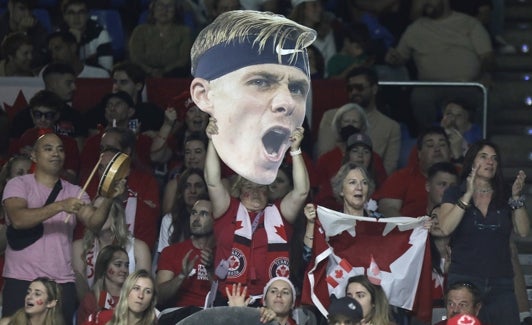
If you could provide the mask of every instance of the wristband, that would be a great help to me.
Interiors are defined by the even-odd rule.
[[[525,199],[524,195],[521,195],[518,199],[514,199],[511,197],[509,198],[508,203],[510,207],[512,210],[516,210],[525,206]]]
[[[290,151],[290,155],[293,156],[294,156],[302,154],[301,148],[296,149],[298,150]]]
[[[462,209],[465,210],[471,205],[469,204],[468,204],[463,201],[459,198],[456,203],[457,206]]]

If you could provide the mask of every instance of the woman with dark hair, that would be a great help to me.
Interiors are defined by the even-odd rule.
[[[149,12],[147,23],[138,25],[132,32],[129,42],[129,52],[131,61],[141,66],[147,74],[152,77],[187,77],[190,73],[190,50],[192,42],[191,30],[183,24],[178,23],[179,13],[179,6],[177,0],[151,0],[149,7]]]
[[[395,324],[392,320],[389,303],[385,293],[380,285],[374,284],[364,275],[360,275],[349,278],[346,288],[346,296],[350,297],[358,301],[362,308],[363,312],[363,319],[361,323],[363,325],[369,324],[372,325],[386,325]]]
[[[129,269],[130,263],[127,250],[117,245],[110,245],[105,247],[99,252],[94,269],[94,283],[91,289],[82,299],[77,314],[78,324],[81,324],[87,320],[90,314],[101,310],[114,309],[116,305],[122,287],[129,273]]]
[[[190,237],[190,214],[192,207],[197,200],[199,195],[207,193],[207,189],[202,170],[198,168],[187,168],[180,176],[177,182],[177,188],[174,195],[175,195],[171,212],[164,216],[161,225],[159,236],[159,241],[157,251],[159,253],[167,246],[174,243],[180,242]]]
[[[526,176],[522,169],[518,172],[510,190],[506,188],[502,172],[501,159],[497,145],[487,140],[481,140],[470,147],[465,156],[459,186],[450,187],[444,194],[438,222],[443,233],[451,236],[451,248],[452,252],[448,278],[448,283],[471,282],[481,290],[484,296],[484,304],[480,311],[479,317],[483,323],[498,324],[519,324],[519,313],[514,290],[510,245],[510,237],[512,230],[522,237],[528,236],[530,224],[522,193]]]
[[[18,310],[13,316],[4,318],[0,322],[1,325],[16,324],[48,325],[62,325],[66,323],[63,317],[61,308],[62,302],[61,287],[54,281],[45,277],[39,277],[31,282],[26,294],[24,308]]]

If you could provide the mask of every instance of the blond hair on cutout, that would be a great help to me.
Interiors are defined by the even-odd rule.
[[[316,32],[312,29],[297,23],[283,16],[269,12],[263,12],[247,10],[234,10],[222,14],[200,32],[192,46],[191,51],[191,63],[193,76],[198,64],[198,58],[209,49],[219,44],[228,43],[232,41],[243,42],[247,40],[248,36],[256,36],[254,44],[259,43],[259,51],[263,50],[266,43],[269,39],[273,39],[275,44],[283,46],[286,40],[291,40],[295,42],[295,50],[300,50],[305,48],[311,44],[316,38]],[[291,57],[295,57],[295,52]]]

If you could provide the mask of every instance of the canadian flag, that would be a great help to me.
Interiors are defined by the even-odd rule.
[[[380,284],[387,295],[390,304],[410,310],[422,321],[430,322],[432,315],[432,298],[431,291],[432,285],[430,249],[427,230],[423,228],[423,219],[404,217],[378,219],[366,217],[348,215],[318,206],[311,260],[307,269],[302,295],[302,303],[316,306],[324,316],[327,316],[330,295],[338,292],[337,298],[345,295],[346,282],[351,275],[367,274],[371,281]],[[342,271],[342,273],[334,277],[334,271]],[[333,279],[336,286],[330,285]]]
[[[376,285],[381,285],[381,273],[379,268],[372,254],[371,256],[371,260],[370,265],[367,271],[367,276],[370,282]]]

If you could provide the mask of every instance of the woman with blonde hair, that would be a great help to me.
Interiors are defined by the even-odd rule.
[[[78,293],[78,297],[81,301],[95,283],[96,278],[95,273],[95,263],[99,254],[105,246],[114,245],[122,247],[127,253],[129,260],[129,273],[141,269],[151,270],[151,255],[147,244],[141,240],[134,238],[132,234],[127,230],[127,226],[125,220],[125,212],[121,202],[115,199],[111,207],[108,218],[100,231],[97,234],[87,229],[82,239],[74,241],[73,246],[72,262],[74,270],[76,274],[76,288]]]
[[[157,312],[155,307],[157,302],[157,289],[153,278],[147,270],[138,270],[128,276],[122,288],[119,300],[115,310],[104,310],[90,317],[86,325],[98,324],[117,325],[130,325],[135,324],[142,325],[155,324],[157,319]]]
[[[19,309],[13,316],[4,318],[0,322],[1,325],[21,324],[44,325],[62,325],[65,323],[63,316],[61,307],[62,303],[61,287],[54,281],[45,277],[39,277],[31,282],[26,294],[24,308]]]

